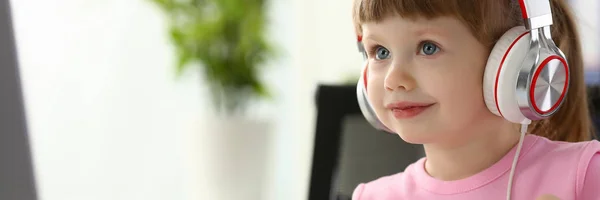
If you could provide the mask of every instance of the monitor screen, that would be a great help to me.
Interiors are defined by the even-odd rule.
[[[340,139],[339,155],[336,169],[334,170],[332,192],[336,196],[332,199],[346,199],[350,200],[353,190],[361,183],[365,183],[387,175],[392,175],[403,171],[409,165],[424,156],[421,145],[415,145],[404,142],[398,135],[375,130],[365,119],[362,115],[349,115],[342,120],[342,133]]]
[[[402,172],[406,167],[424,156],[422,146],[406,143],[398,135],[377,130],[368,123],[360,111],[356,95],[356,86],[350,86],[320,85],[317,92],[317,119],[309,196],[309,200],[349,200],[358,184],[369,182],[381,177]]]

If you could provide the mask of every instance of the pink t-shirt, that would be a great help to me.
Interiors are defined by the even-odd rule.
[[[512,199],[521,200],[534,200],[543,194],[552,194],[563,200],[600,200],[600,142],[596,141],[573,143],[551,141],[543,137],[528,134],[523,141],[523,145],[513,180]],[[499,161],[487,169],[473,176],[458,181],[444,181],[438,180],[428,175],[424,168],[425,157],[407,167],[404,172],[380,178],[371,182],[358,185],[353,194],[353,200],[419,200],[423,199],[448,200],[457,200],[506,199],[506,194],[510,169],[516,148],[514,148]]]

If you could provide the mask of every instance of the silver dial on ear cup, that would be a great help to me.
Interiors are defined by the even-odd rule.
[[[555,113],[562,104],[568,90],[569,80],[569,68],[563,53],[557,48],[551,39],[549,27],[544,27],[540,30],[538,29],[531,30],[532,36],[530,50],[522,65],[517,82],[517,99],[521,113],[528,118],[532,120],[538,120],[546,118]]]
[[[566,67],[560,59],[556,56],[551,56],[546,59],[536,71],[533,77],[533,82],[530,89],[530,96],[533,109],[541,115],[545,115],[555,111],[564,97],[567,84],[567,73]]]

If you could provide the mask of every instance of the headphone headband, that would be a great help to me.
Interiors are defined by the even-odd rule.
[[[521,8],[522,16],[525,21],[525,26],[528,30],[537,29],[542,27],[549,26],[553,24],[552,14],[550,4],[550,0],[518,0]]]

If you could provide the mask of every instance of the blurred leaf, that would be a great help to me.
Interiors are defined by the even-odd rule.
[[[266,0],[150,0],[162,10],[168,17],[170,37],[172,43],[176,48],[177,62],[174,67],[179,76],[190,67],[199,68],[206,77],[213,99],[214,105],[218,108],[223,107],[225,114],[233,114],[239,111],[243,112],[248,101],[254,98],[268,98],[272,97],[260,77],[262,71],[267,61],[278,56],[273,45],[266,35]]]

